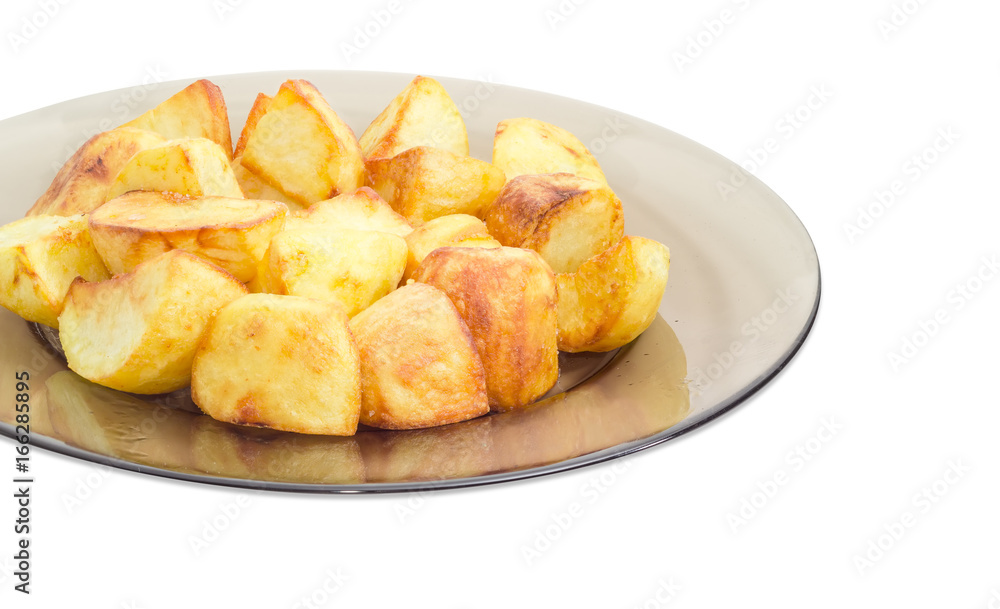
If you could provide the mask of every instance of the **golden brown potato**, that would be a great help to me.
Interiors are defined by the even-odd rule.
[[[542,258],[534,251],[505,247],[490,249],[454,247],[434,249],[422,262],[413,277],[417,281],[436,286],[447,294],[470,329],[485,370],[490,407],[497,412],[527,406],[546,393],[558,379],[558,355],[556,345],[556,288],[554,275]]]
[[[289,80],[282,85],[248,137],[242,153],[242,165],[253,173],[301,204],[306,205],[354,190],[363,185],[364,163],[359,145],[349,126],[342,121],[312,84],[304,80]]]
[[[69,367],[88,380],[114,389],[143,394],[163,393],[186,387],[190,382],[192,361],[196,347],[210,319],[217,309],[247,292],[245,286],[220,268],[184,250],[172,250],[137,266],[132,272],[94,283],[77,279],[70,286],[59,321],[60,337]]]
[[[242,156],[237,156],[232,162],[231,167],[235,178],[244,197],[250,199],[277,201],[283,203],[291,210],[302,210],[306,207],[299,203],[251,172],[242,165]]]
[[[192,399],[207,414],[220,421],[310,434],[353,435],[357,428],[360,410],[360,366],[358,352],[348,327],[348,317],[337,303],[305,298],[264,294],[251,294],[232,302],[218,311],[195,356],[192,377]]]
[[[452,152],[457,155],[468,156],[469,152],[468,136],[464,122],[456,106],[440,83],[433,78],[417,76],[389,104],[371,123],[359,139],[365,159],[391,158],[410,148],[418,146],[429,146]]]
[[[496,248],[502,245],[490,235],[483,222],[474,216],[462,214],[453,214],[430,220],[406,236],[408,251],[407,262],[402,281],[410,279],[424,258],[433,251],[441,247],[473,247]]]
[[[416,225],[444,215],[460,213],[481,217],[500,191],[505,181],[503,172],[489,163],[467,156],[460,156],[447,151],[429,147],[418,146],[411,148],[391,158],[368,160],[366,166],[369,184],[394,209]]]
[[[351,318],[394,289],[398,285],[406,263],[407,249],[405,240],[399,236],[381,232],[346,229],[285,230],[272,239],[259,273],[260,289],[269,293],[294,295],[338,302]]]
[[[574,272],[584,262],[621,240],[624,230],[624,217],[621,202],[606,185],[568,173],[517,176],[507,183],[486,215],[485,222],[490,233],[503,245],[531,249],[538,252],[556,273]]]
[[[581,265],[575,273],[557,275],[558,303],[559,349],[568,352],[595,351],[609,351],[629,343],[646,330],[655,318],[667,283],[669,264],[669,249],[656,241],[640,237],[626,236],[616,245]]]
[[[256,127],[259,120],[265,114],[272,99],[272,97],[259,92],[252,106],[240,135],[236,144],[233,155],[234,158],[241,156],[250,135]]]
[[[566,130],[546,122],[530,118],[505,119],[498,124],[494,138],[492,162],[505,173],[507,181],[524,174],[571,173],[606,184],[607,180],[596,159],[577,137]]]
[[[404,237],[413,231],[411,224],[403,217],[396,212],[370,188],[363,187],[352,192],[342,194],[327,200],[315,203],[307,209],[292,213],[286,228],[290,230],[305,228],[344,228],[385,232]]]
[[[58,317],[63,307],[63,302],[70,285],[76,277],[80,276],[89,281],[98,281],[108,278],[109,274],[92,243],[85,215],[65,216],[28,216],[0,228],[0,304],[25,319],[58,328]]]
[[[221,91],[217,86],[208,80],[203,79],[195,82],[166,100],[156,107],[122,126],[147,130],[160,134],[166,139],[193,138],[208,138],[220,146],[228,159],[232,159],[233,151],[227,107]]]
[[[487,414],[489,410],[483,366],[468,329],[450,300],[443,292],[429,285],[414,282],[395,291],[355,316],[349,323],[360,353],[362,390],[361,422],[367,425],[389,429],[412,429],[449,424]]]
[[[118,173],[107,192],[106,199],[110,200],[130,191],[168,191],[190,196],[219,196],[243,199],[243,194],[236,180],[224,151],[214,141],[204,138],[183,138],[169,141],[165,144],[137,152]]]
[[[65,216],[91,212],[106,201],[108,189],[119,172],[134,154],[140,151],[164,144],[167,140],[155,133],[131,128],[118,128],[94,136],[84,143],[62,167],[46,191],[35,203],[26,215],[38,215],[49,214]]]
[[[95,246],[110,271],[115,274],[131,271],[140,263],[172,249],[181,249],[197,255],[219,266],[245,283],[256,275],[258,264],[266,252],[272,237],[282,229],[287,210],[283,204],[272,201],[210,197],[193,198],[174,193],[133,191],[110,201],[90,215],[89,228]]]

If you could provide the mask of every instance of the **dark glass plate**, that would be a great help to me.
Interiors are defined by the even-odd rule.
[[[538,476],[608,460],[665,442],[724,414],[771,380],[794,356],[811,328],[820,300],[820,272],[816,253],[807,231],[779,196],[731,162],[698,144],[654,124],[604,108],[548,94],[487,83],[440,78],[465,116],[473,156],[489,160],[495,124],[503,118],[528,116],[555,123],[575,133],[594,152],[625,207],[626,233],[656,239],[671,247],[670,277],[657,320],[643,335],[616,353],[561,355],[561,382],[546,398],[527,409],[426,430],[394,431],[363,429],[350,438],[308,436],[228,425],[200,414],[185,391],[161,396],[133,396],[91,384],[67,369],[63,358],[53,346],[54,333],[0,310],[2,395],[13,395],[15,371],[31,373],[31,442],[37,446],[86,460],[145,473],[198,482],[275,490],[342,493],[383,492],[471,486]],[[117,121],[114,102],[129,90],[118,90],[69,101],[0,122],[0,175],[6,190],[0,222],[20,218],[50,182],[60,164],[91,134]],[[237,134],[257,92],[273,92],[290,77],[310,79],[358,134],[413,76],[385,73],[308,71],[233,75],[211,78],[224,92]],[[159,84],[137,111],[151,107],[189,82]],[[0,433],[12,438],[15,432],[12,401],[0,413]]]

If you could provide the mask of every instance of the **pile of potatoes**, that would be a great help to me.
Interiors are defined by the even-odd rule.
[[[135,120],[91,138],[67,162],[25,218],[0,228],[0,304],[28,320],[57,328],[69,368],[90,381],[125,392],[154,395],[190,386],[193,400],[208,416],[227,422],[311,434],[352,435],[360,424],[393,430],[430,427],[530,405],[553,387],[559,376],[558,352],[609,351],[631,342],[653,322],[666,285],[670,255],[665,245],[624,234],[623,208],[593,156],[572,133],[529,117],[504,120],[497,126],[491,163],[470,157],[466,127],[452,99],[436,80],[418,76],[372,121],[359,140],[308,80],[288,80],[273,96],[258,94],[234,149],[222,91],[208,80],[199,80]]]

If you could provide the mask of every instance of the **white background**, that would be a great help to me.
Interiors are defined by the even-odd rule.
[[[556,607],[987,607],[1000,587],[1000,402],[996,390],[999,280],[976,282],[982,258],[1000,254],[1000,215],[996,189],[1000,59],[996,34],[1000,5],[984,0],[912,0],[645,2],[507,0],[503,3],[408,1],[356,55],[343,49],[388,1],[315,3],[248,0],[157,3],[65,1],[44,20],[44,1],[8,0],[0,10],[0,119],[97,91],[139,85],[150,67],[176,79],[265,70],[326,69],[380,70],[481,79],[547,91],[613,108],[672,129],[740,162],[771,137],[780,145],[754,172],[794,208],[814,238],[823,268],[823,300],[816,328],[793,364],[753,400],[703,430],[629,459],[627,468],[604,465],[528,482],[419,496],[348,497],[253,494],[114,471],[103,474],[90,464],[39,451],[34,452],[33,577],[30,600],[11,590],[13,489],[0,488],[0,604],[48,607],[293,607],[313,594],[317,606]],[[584,512],[530,565],[522,550],[575,501]],[[887,357],[941,308],[948,319],[905,364],[893,366]],[[898,179],[906,189],[860,236],[850,239],[844,229]],[[777,121],[807,101],[816,86],[832,94],[790,138],[777,131]],[[217,540],[197,555],[188,541],[238,500],[243,505]],[[933,144],[940,128],[959,135],[917,176],[906,164]],[[736,523],[741,505],[781,472],[789,479],[746,520]],[[818,452],[799,468],[786,455],[811,441]],[[337,570],[347,579],[332,596],[322,590]],[[48,22],[22,42],[24,18]],[[826,442],[814,439],[829,420],[842,428]],[[608,486],[595,502],[587,491],[602,475]],[[966,283],[981,290],[968,299],[952,291]],[[87,495],[81,504],[68,509],[65,496]],[[964,471],[942,482],[950,462]],[[882,28],[897,7],[897,29]],[[677,52],[698,56],[680,66]],[[925,487],[943,496],[920,499]]]

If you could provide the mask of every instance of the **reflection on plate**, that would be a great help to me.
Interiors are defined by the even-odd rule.
[[[810,238],[789,208],[759,181],[741,176],[736,188],[722,188],[740,168],[703,147],[650,123],[566,98],[496,85],[485,99],[479,82],[440,78],[460,108],[476,108],[466,116],[473,156],[488,159],[494,125],[503,118],[529,116],[560,124],[591,147],[626,208],[626,233],[651,237],[671,247],[672,269],[659,317],[645,334],[617,353],[561,356],[561,381],[547,397],[526,410],[492,415],[443,427],[414,431],[361,430],[351,438],[309,436],[229,425],[200,414],[183,391],[163,396],[133,396],[95,385],[74,374],[38,331],[9,312],[0,311],[0,333],[9,338],[0,350],[3,370],[31,372],[32,443],[64,454],[142,472],[195,481],[268,489],[326,492],[375,492],[468,486],[542,475],[621,456],[662,442],[705,423],[735,406],[772,378],[794,355],[811,327],[819,302],[819,265]],[[11,188],[0,221],[7,223],[21,216],[50,182],[65,150],[75,148],[108,113],[111,102],[122,92],[109,92],[57,105],[0,122],[0,175]],[[257,91],[273,91],[288,77],[309,78],[358,134],[412,75],[354,72],[306,72],[237,75],[212,78],[224,91],[234,127],[239,128]],[[164,83],[149,100],[150,107],[188,83]],[[0,433],[13,436],[13,410],[0,410]],[[13,374],[4,373],[0,391],[12,391]],[[617,126],[615,138],[606,137],[608,123]]]

